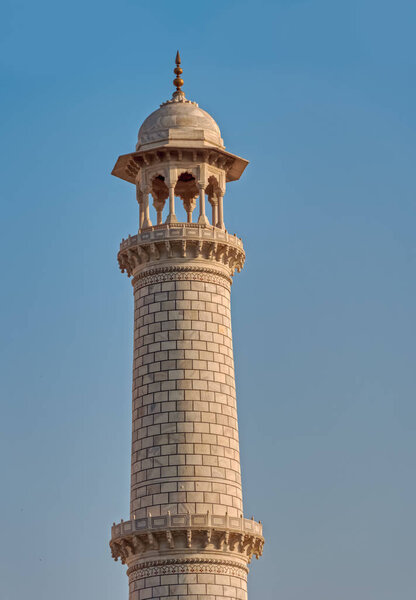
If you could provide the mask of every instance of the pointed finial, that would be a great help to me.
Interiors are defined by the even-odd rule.
[[[176,67],[174,70],[176,77],[173,81],[174,86],[176,86],[176,92],[173,94],[183,94],[183,91],[181,89],[184,83],[183,79],[179,76],[184,72],[180,66],[181,62],[179,51],[177,51],[175,62],[176,62]]]

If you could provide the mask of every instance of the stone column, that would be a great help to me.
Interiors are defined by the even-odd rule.
[[[192,213],[196,205],[195,199],[191,196],[191,197],[184,198],[183,203],[184,203],[184,207],[187,214],[187,223],[192,223]]]
[[[212,218],[211,222],[213,226],[217,226],[218,218],[218,199],[214,196],[208,198],[212,208]]]
[[[141,229],[143,225],[144,218],[143,199],[143,195],[140,189],[140,185],[136,183],[136,199],[139,205],[139,229]]]
[[[163,223],[163,219],[162,215],[164,206],[165,204],[165,200],[160,200],[158,197],[154,198],[153,205],[156,211],[157,215],[157,225],[161,225]]]
[[[199,216],[198,223],[201,224],[209,224],[208,218],[206,217],[205,206],[205,184],[203,183],[199,183]]]
[[[224,194],[222,192],[218,197],[218,218],[217,227],[221,229],[224,229],[223,210],[223,198]]]
[[[148,228],[152,226],[152,223],[150,217],[149,196],[150,190],[149,188],[145,188],[142,192],[142,211],[143,215],[142,228]]]
[[[175,201],[174,184],[170,183],[169,186],[169,213],[166,220],[166,223],[175,223],[177,222],[177,218],[175,212]]]

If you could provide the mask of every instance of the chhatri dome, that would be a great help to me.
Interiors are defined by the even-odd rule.
[[[189,142],[202,147],[213,146],[224,150],[224,146],[219,127],[213,118],[205,111],[200,108],[197,103],[187,100],[182,89],[183,81],[180,77],[182,73],[180,56],[178,51],[176,58],[175,78],[174,83],[176,90],[173,94],[172,99],[165,102],[155,111],[147,117],[140,128],[136,147],[136,151],[150,149],[157,146],[174,144],[178,146],[189,146]]]
[[[227,182],[238,180],[249,162],[225,150],[219,127],[213,118],[196,103],[187,99],[183,90],[181,61],[179,51],[176,56],[175,78],[173,82],[175,89],[171,99],[161,104],[159,108],[147,117],[140,128],[135,151],[119,156],[111,174],[136,185],[137,199],[140,206],[140,226],[145,229],[153,225],[149,210],[149,194],[153,200],[153,205],[157,212],[156,224],[179,222],[175,210],[175,198],[179,198],[183,203],[188,224],[194,221],[192,214],[198,197],[200,206],[197,222],[201,225],[211,225],[225,230],[223,218],[223,199]],[[212,208],[212,218],[210,223],[205,211],[205,195]],[[165,206],[169,197],[169,213],[163,214]]]

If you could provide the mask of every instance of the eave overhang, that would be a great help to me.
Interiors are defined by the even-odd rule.
[[[141,168],[153,165],[160,164],[170,161],[207,162],[226,171],[226,181],[235,181],[239,179],[244,171],[249,162],[247,160],[218,148],[194,147],[160,147],[156,149],[139,151],[119,156],[111,174],[124,180],[134,184],[138,181]]]

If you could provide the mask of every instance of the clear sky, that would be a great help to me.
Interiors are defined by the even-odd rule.
[[[1,390],[0,445],[1,489],[0,600],[114,600],[128,597],[125,569],[111,560],[108,543],[111,522],[128,517],[132,346],[132,288],[125,275],[119,273],[115,255],[121,238],[137,231],[138,213],[133,186],[109,176],[117,155],[133,151],[138,128],[144,118],[171,95],[175,52],[181,49],[186,95],[212,114],[220,125],[227,149],[252,161],[240,182],[230,184],[224,201],[227,230],[244,238],[247,264],[233,284],[233,324],[246,516],[264,521],[266,542],[263,559],[253,563],[249,580],[250,600],[413,600],[415,596],[415,269],[415,40],[416,4],[411,0],[137,1],[2,0],[0,29],[1,99]]]

